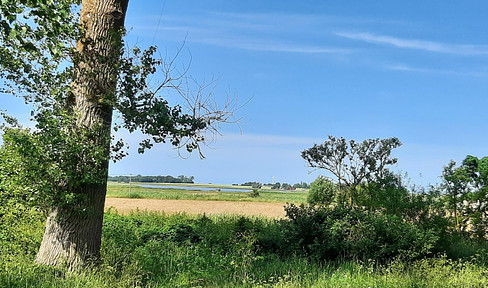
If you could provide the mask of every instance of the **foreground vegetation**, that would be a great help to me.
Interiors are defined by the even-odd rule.
[[[0,233],[0,287],[294,287],[488,287],[488,245],[486,240],[488,228],[488,158],[467,157],[458,168],[453,161],[443,170],[443,185],[421,189],[407,187],[402,177],[383,167],[395,162],[389,156],[390,148],[399,145],[395,139],[366,141],[361,144],[331,137],[329,141],[303,152],[311,166],[331,170],[338,180],[322,177],[311,183],[309,192],[282,192],[254,189],[250,192],[193,191],[145,188],[135,185],[111,183],[109,187],[109,196],[141,198],[296,202],[285,207],[286,219],[254,218],[228,215],[208,217],[137,212],[124,216],[109,210],[104,218],[100,257],[87,258],[83,265],[36,265],[33,261],[41,243],[47,207],[36,203],[38,190],[23,185],[29,174],[13,173],[21,159],[13,158],[16,146],[10,146],[0,158]],[[64,197],[65,205],[72,205],[80,215],[91,215],[85,206]]]
[[[78,272],[69,272],[65,267],[57,268],[35,265],[33,261],[42,237],[44,218],[40,212],[30,209],[2,216],[0,238],[3,244],[0,249],[0,287],[486,287],[488,283],[488,259],[483,249],[487,245],[464,242],[458,239],[451,244],[466,253],[464,257],[456,260],[452,251],[433,255],[431,251],[440,244],[437,238],[412,226],[404,225],[392,218],[370,217],[368,213],[340,209],[330,210],[330,214],[322,215],[334,228],[328,230],[337,232],[336,236],[349,232],[349,241],[324,241],[302,230],[319,221],[303,215],[306,209],[290,205],[287,209],[290,219],[281,221],[262,218],[249,218],[229,215],[213,217],[178,215],[138,212],[123,216],[114,211],[108,211],[105,216],[103,231],[102,256],[98,264]],[[397,239],[387,239],[396,236],[400,229],[405,241],[399,243]],[[364,224],[357,229],[353,229],[352,223],[360,218]],[[309,251],[319,251],[319,246],[330,250],[322,255]],[[414,245],[409,245],[410,237],[421,236]],[[390,221],[390,228],[385,224],[374,226],[385,220]],[[371,245],[381,245],[384,249],[371,249]],[[348,218],[339,213],[346,213],[353,216]],[[332,233],[327,239],[335,239]],[[305,243],[314,237],[314,242]]]

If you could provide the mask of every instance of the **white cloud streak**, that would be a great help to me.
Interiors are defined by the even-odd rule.
[[[353,50],[317,42],[322,40],[329,32],[316,28],[324,26],[323,19],[317,16],[309,15],[279,14],[249,14],[227,13],[215,13],[209,12],[203,20],[201,15],[193,17],[165,17],[161,25],[148,24],[144,25],[137,24],[133,26],[134,30],[149,34],[158,33],[158,38],[180,40],[184,39],[188,42],[230,48],[254,51],[306,54],[349,54]],[[321,35],[317,36],[316,31],[320,31]]]
[[[467,45],[453,44],[438,42],[413,39],[406,39],[395,37],[375,34],[363,32],[359,33],[349,32],[336,32],[335,34],[338,36],[349,39],[367,42],[369,43],[391,45],[399,48],[408,49],[412,49],[438,53],[444,53],[462,55],[488,55],[488,46],[484,45]]]
[[[415,67],[403,64],[398,64],[394,65],[385,65],[384,68],[388,70],[396,71],[409,72],[423,73],[428,74],[433,74],[452,75],[459,76],[480,77],[488,77],[488,73],[481,71],[478,72],[474,71],[447,70],[435,69],[428,69]]]
[[[211,38],[191,39],[188,41],[224,47],[236,48],[241,49],[254,51],[271,52],[301,53],[306,54],[346,54],[352,51],[349,49],[343,49],[309,45],[304,45],[293,43],[289,43],[277,41],[270,41],[255,39],[218,38]]]

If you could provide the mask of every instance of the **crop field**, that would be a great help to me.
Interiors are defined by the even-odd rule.
[[[141,211],[162,212],[169,214],[180,213],[198,215],[198,214],[213,215],[220,215],[224,214],[229,215],[256,216],[264,216],[268,218],[285,218],[284,204],[267,202],[249,202],[227,201],[213,201],[191,200],[175,200],[153,199],[141,199],[119,198],[107,198],[105,206],[107,210],[114,207],[120,214],[126,214],[137,210]]]

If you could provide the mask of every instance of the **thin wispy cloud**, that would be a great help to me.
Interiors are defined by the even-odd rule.
[[[392,65],[385,65],[384,68],[388,70],[410,72],[428,73],[431,74],[454,74],[454,72],[452,71],[440,70],[426,69],[414,67],[408,65],[402,64],[396,64]]]
[[[399,48],[420,50],[439,53],[444,53],[464,55],[488,55],[488,46],[484,45],[465,45],[453,44],[438,42],[413,39],[407,39],[389,36],[373,34],[364,32],[360,33],[350,32],[336,32],[335,35],[345,38],[377,44],[391,45]]]
[[[274,41],[269,41],[257,39],[252,39],[248,38],[244,39],[228,38],[190,38],[189,41],[212,45],[256,51],[269,52],[303,53],[306,54],[343,54],[350,53],[352,50],[338,48],[307,45]]]
[[[325,31],[317,27],[324,27],[322,18],[316,15],[284,14],[251,14],[207,12],[197,16],[164,17],[160,25],[150,24],[134,26],[137,30],[147,34],[156,34],[156,39],[180,41],[184,38],[187,43],[196,43],[229,48],[263,52],[270,52],[304,54],[346,54],[353,51],[330,43],[324,43],[323,39],[327,38],[324,34],[331,35],[329,31]],[[202,18],[203,14],[207,16]]]
[[[481,71],[465,71],[457,70],[435,69],[429,69],[421,68],[403,64],[397,64],[393,65],[385,65],[384,68],[388,70],[397,71],[408,72],[421,73],[430,74],[451,75],[458,76],[481,77],[488,77],[488,73]]]

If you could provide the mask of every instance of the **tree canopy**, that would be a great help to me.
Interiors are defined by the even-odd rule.
[[[339,138],[329,135],[328,140],[321,145],[316,144],[312,147],[301,152],[302,157],[307,161],[310,167],[315,168],[323,169],[329,172],[338,182],[339,189],[346,188],[345,195],[349,198],[350,206],[357,197],[357,188],[364,182],[373,182],[383,178],[387,170],[387,166],[397,163],[397,158],[391,158],[391,151],[396,148],[402,145],[398,138],[377,139],[368,139],[358,143],[354,140],[347,141],[343,136]]]
[[[43,241],[37,259],[40,264],[60,265],[66,260],[71,267],[98,257],[109,159],[118,160],[127,155],[124,142],[111,136],[111,130],[125,129],[130,132],[139,131],[147,136],[140,144],[138,152],[142,153],[156,144],[168,141],[171,145],[191,152],[197,149],[203,158],[200,147],[212,133],[217,133],[221,123],[232,122],[235,102],[230,101],[218,106],[211,96],[208,85],[197,83],[183,71],[174,68],[175,59],[160,59],[155,57],[157,48],[153,46],[143,49],[137,47],[127,48],[123,40],[125,34],[124,23],[129,0],[25,0],[17,1],[0,1],[0,78],[3,82],[0,86],[0,93],[21,97],[32,107],[33,128],[23,128],[4,112],[4,146],[1,151],[18,160],[7,162],[0,170],[3,195],[8,194],[11,188],[31,191],[30,195],[38,200],[31,203],[44,204],[50,210]],[[166,97],[171,93],[181,96],[181,104],[170,105]],[[15,171],[22,171],[19,177],[36,176],[27,180],[14,178],[6,180]],[[112,124],[114,110],[120,121]]]
[[[456,168],[456,161],[451,161],[443,170],[443,191],[447,197],[446,200],[447,208],[451,213],[456,229],[461,232],[475,235],[480,240],[485,239],[488,228],[488,157],[479,158],[468,154],[460,166]]]

